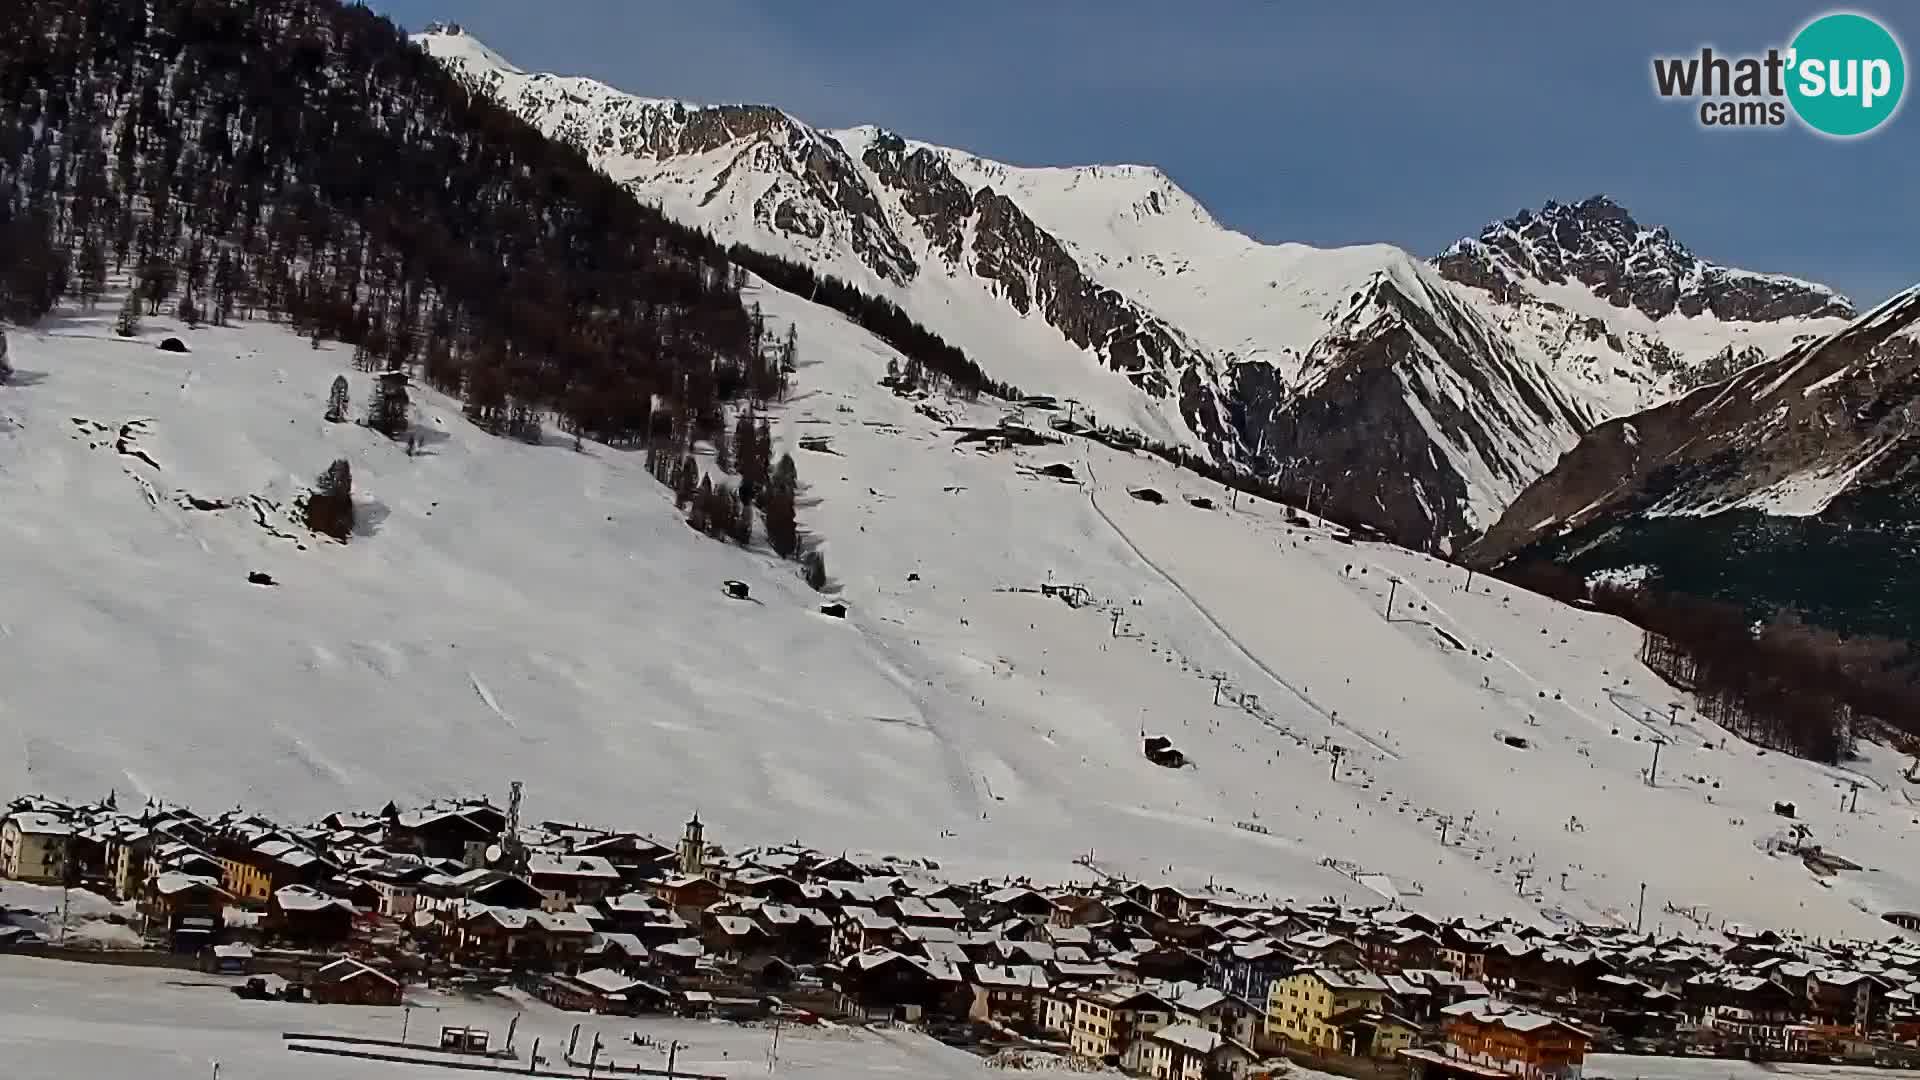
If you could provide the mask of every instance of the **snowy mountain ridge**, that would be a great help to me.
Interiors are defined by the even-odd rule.
[[[822,131],[771,105],[700,106],[630,95],[592,80],[523,72],[456,27],[438,27],[414,39],[470,86],[580,150],[640,199],[727,242],[786,257],[885,297],[974,358],[994,379],[1082,404],[1099,422],[1134,429],[1332,500],[1328,508],[1413,543],[1447,547],[1484,528],[1592,424],[1660,402],[1700,371],[1720,372],[1785,351],[1796,339],[1836,327],[1845,302],[1827,291],[1701,263],[1660,230],[1643,230],[1612,203],[1597,199],[1496,224],[1430,263],[1387,244],[1332,248],[1264,243],[1222,225],[1162,170],[1146,164],[1023,168],[869,127]],[[1442,331],[1393,333],[1394,348],[1373,347],[1386,326],[1356,337],[1350,306],[1388,290],[1381,312]],[[1435,407],[1444,385],[1505,387],[1499,403]]]

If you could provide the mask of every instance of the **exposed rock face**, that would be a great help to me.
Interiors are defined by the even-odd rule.
[[[1475,506],[1503,505],[1595,422],[1542,368],[1523,359],[1471,308],[1417,276],[1380,273],[1368,282],[1305,357],[1306,380],[1296,388],[1279,386],[1252,365],[1236,370],[1249,424],[1264,452],[1278,463],[1290,489],[1310,480],[1319,494],[1315,504],[1415,546],[1437,550],[1487,524],[1471,516]]]
[[[863,156],[864,164],[881,183],[898,194],[904,209],[920,223],[950,268],[960,265],[964,226],[973,212],[972,195],[954,175],[942,157],[925,148],[908,149],[904,139],[889,133],[877,137]]]
[[[1773,608],[1794,607],[1842,629],[1920,636],[1920,461],[1920,289],[1895,298],[1843,330],[1651,410],[1596,426],[1559,465],[1524,492],[1467,555],[1482,565],[1525,554],[1561,559],[1585,570],[1647,565],[1665,587]]]
[[[1520,215],[1459,243],[1429,266],[1385,245],[1328,251],[1260,243],[1223,227],[1160,169],[1135,165],[1030,170],[868,128],[823,133],[768,105],[699,106],[635,97],[591,81],[525,73],[455,30],[419,39],[461,77],[548,133],[576,145],[641,199],[726,241],[776,253],[895,301],[911,317],[968,351],[988,373],[1031,392],[1082,397],[1088,412],[1273,479],[1299,494],[1314,485],[1322,505],[1414,545],[1449,548],[1485,527],[1590,426],[1784,349],[1798,322],[1847,311],[1844,300],[1817,286],[1710,265],[1603,197]],[[1724,323],[1689,329],[1684,343],[1665,342],[1642,316],[1703,314]],[[1606,302],[1559,306],[1540,292],[1570,282]]]
[[[1685,317],[1706,313],[1725,321],[1754,322],[1798,318],[1853,317],[1854,311],[1847,299],[1822,286],[1787,278],[1731,269],[1700,260],[1663,227],[1643,228],[1626,209],[1601,194],[1571,205],[1548,202],[1540,212],[1527,211],[1488,226],[1477,239],[1460,240],[1434,263],[1450,279],[1488,291],[1505,303],[1520,299],[1519,278],[1550,284],[1576,281],[1617,307],[1631,307],[1656,320],[1677,312]]]

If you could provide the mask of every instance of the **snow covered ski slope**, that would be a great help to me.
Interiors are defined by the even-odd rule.
[[[802,524],[820,538],[847,620],[828,618],[787,562],[705,539],[687,528],[637,454],[554,437],[538,448],[478,433],[449,401],[421,394],[422,454],[322,415],[328,386],[348,358],[267,325],[182,331],[155,320],[138,343],[112,338],[105,315],[69,314],[12,334],[18,381],[0,394],[0,787],[82,797],[155,794],[215,811],[238,802],[289,817],[527,783],[531,814],[665,830],[695,807],[724,845],[785,840],[930,857],[951,874],[1126,875],[1296,898],[1389,898],[1430,910],[1632,921],[1643,880],[1648,929],[1736,919],[1823,933],[1884,933],[1877,911],[1920,903],[1907,859],[1916,816],[1890,756],[1868,757],[1857,813],[1837,809],[1852,774],[1753,750],[1698,720],[1637,661],[1631,627],[1534,597],[1389,546],[1344,544],[1324,525],[1243,501],[1160,462],[1078,440],[992,452],[954,428],[999,423],[1000,407],[902,397],[877,384],[896,353],[836,315],[769,288],[753,289],[777,333],[796,324],[802,364],[774,428],[799,465]],[[316,540],[294,524],[290,507],[315,474],[340,455],[352,462],[365,528],[346,546]],[[1821,882],[1794,857],[1765,854],[1774,801],[1795,801],[1815,840],[1870,869]],[[1142,756],[1142,734],[1169,737],[1192,764],[1166,770]],[[1048,582],[1085,588],[1078,607],[1040,592]],[[1654,788],[1644,782],[1654,734],[1667,738]],[[152,341],[179,331],[194,352],[165,354]],[[724,579],[747,581],[752,601],[723,596]]]

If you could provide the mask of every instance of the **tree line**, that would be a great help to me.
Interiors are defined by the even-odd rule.
[[[784,291],[837,311],[901,353],[915,370],[917,384],[927,389],[972,399],[983,394],[1005,400],[1016,399],[1021,395],[1017,387],[991,379],[966,353],[911,318],[893,302],[861,292],[840,278],[821,274],[800,263],[736,244],[728,252],[733,262]]]
[[[684,460],[696,442],[726,438],[729,407],[751,410],[783,396],[800,347],[791,330],[777,339],[740,298],[747,272],[706,234],[671,222],[598,173],[585,157],[462,86],[382,16],[334,0],[25,0],[0,21],[0,318],[31,322],[66,301],[91,307],[125,282],[115,331],[132,338],[143,320],[169,311],[187,325],[269,318],[313,339],[351,344],[356,369],[376,374],[365,422],[398,440],[409,430],[406,384],[413,377],[456,398],[484,430],[538,442],[548,421],[571,435]],[[913,346],[967,387],[986,381],[894,310],[830,282],[817,287],[824,297]],[[344,384],[328,400],[328,420],[345,420]]]
[[[741,410],[730,433],[724,427],[716,432],[712,440],[713,461],[722,478],[716,483],[690,452],[678,457],[659,446],[648,448],[647,469],[675,492],[676,505],[686,513],[689,526],[712,537],[744,546],[752,544],[757,511],[767,545],[781,558],[800,563],[803,578],[816,590],[824,590],[828,583],[823,553],[802,535],[797,516],[798,469],[789,453],[773,458],[774,444],[767,417]]]
[[[1878,729],[1905,738],[1920,738],[1920,658],[1910,643],[1862,635],[1849,637],[1809,624],[1792,612],[1776,612],[1762,618],[1734,603],[1609,582],[1591,585],[1576,573],[1550,561],[1535,560],[1494,571],[1502,580],[1566,603],[1583,605],[1627,620],[1642,629],[1641,660],[1668,681],[1695,694],[1702,715],[1755,744],[1831,764],[1851,755],[1855,737]]]

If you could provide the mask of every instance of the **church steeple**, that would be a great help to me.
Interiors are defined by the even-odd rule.
[[[696,811],[688,821],[679,848],[679,861],[681,874],[691,876],[698,876],[704,873],[704,858],[705,854],[704,829]]]

